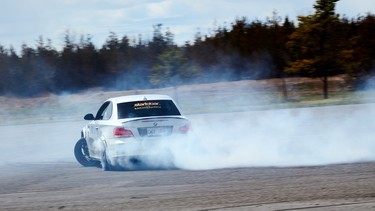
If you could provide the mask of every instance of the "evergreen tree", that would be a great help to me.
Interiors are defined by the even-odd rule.
[[[338,50],[339,43],[338,38],[339,35],[335,32],[336,27],[339,21],[338,15],[335,12],[335,5],[338,0],[317,0],[314,6],[315,10],[314,14],[307,16],[298,16],[299,26],[290,36],[287,45],[291,53],[291,61],[285,71],[288,73],[298,73],[298,74],[316,78],[321,78],[323,82],[323,93],[324,99],[328,99],[328,77],[336,74],[340,71],[339,62],[340,60]]]
[[[346,71],[351,77],[356,87],[362,87],[363,83],[365,83],[367,79],[375,74],[374,70],[375,60],[375,16],[370,14],[364,17],[360,17],[356,20],[352,20],[350,23],[348,20],[343,20],[342,24],[346,31],[343,33],[347,35],[347,39],[343,42],[342,49],[342,54],[344,66]]]
[[[158,63],[154,66],[153,65],[152,71],[150,77],[150,81],[153,85],[160,86],[175,86],[179,85],[184,82],[188,81],[198,76],[200,72],[199,68],[193,65],[190,65],[188,59],[184,54],[181,48],[175,47],[171,47],[166,49],[163,53],[159,55],[158,59]]]

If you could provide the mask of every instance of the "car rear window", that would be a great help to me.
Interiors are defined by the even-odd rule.
[[[166,116],[181,115],[175,104],[170,100],[153,100],[155,101],[149,100],[151,101],[138,101],[122,103],[117,104],[118,112],[118,119],[131,118],[139,117],[158,116]]]

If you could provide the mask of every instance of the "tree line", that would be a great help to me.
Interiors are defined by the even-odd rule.
[[[78,91],[96,87],[105,87],[111,89],[139,89],[181,85],[182,84],[207,83],[227,80],[261,79],[302,76],[321,78],[325,86],[324,97],[327,98],[328,85],[327,81],[329,76],[340,74],[348,74],[354,79],[352,83],[358,83],[374,73],[375,49],[375,15],[369,13],[355,18],[340,17],[334,12],[336,0],[317,0],[314,6],[315,13],[307,16],[299,16],[297,25],[287,17],[280,17],[276,12],[264,21],[258,20],[249,21],[246,17],[237,18],[228,26],[217,26],[208,36],[197,32],[192,42],[187,42],[183,45],[177,45],[174,41],[174,34],[167,30],[160,24],[154,26],[152,38],[148,41],[140,37],[131,39],[128,35],[120,36],[111,32],[103,45],[98,48],[93,44],[91,35],[81,35],[77,42],[68,30],[64,37],[64,44],[61,50],[56,50],[51,40],[39,37],[34,48],[23,43],[19,54],[12,47],[8,48],[0,45],[0,95],[33,96],[49,93],[57,93]]]

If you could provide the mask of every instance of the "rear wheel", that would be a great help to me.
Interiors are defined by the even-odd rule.
[[[88,148],[86,140],[84,138],[80,138],[82,139],[78,140],[74,148],[74,154],[76,159],[81,165],[86,167],[89,166],[96,166],[99,164],[98,161],[92,160],[90,157]]]

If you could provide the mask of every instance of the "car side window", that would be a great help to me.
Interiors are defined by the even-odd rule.
[[[108,107],[112,107],[111,104],[110,102],[105,102],[99,109],[96,115],[95,120],[105,120],[105,117],[109,119],[111,115],[112,113],[112,108],[109,110],[108,111],[108,115],[106,112],[108,108]],[[109,115],[109,118],[108,117]]]
[[[111,118],[112,114],[112,103],[109,103],[109,104],[104,111],[103,118],[103,120],[109,120]]]

